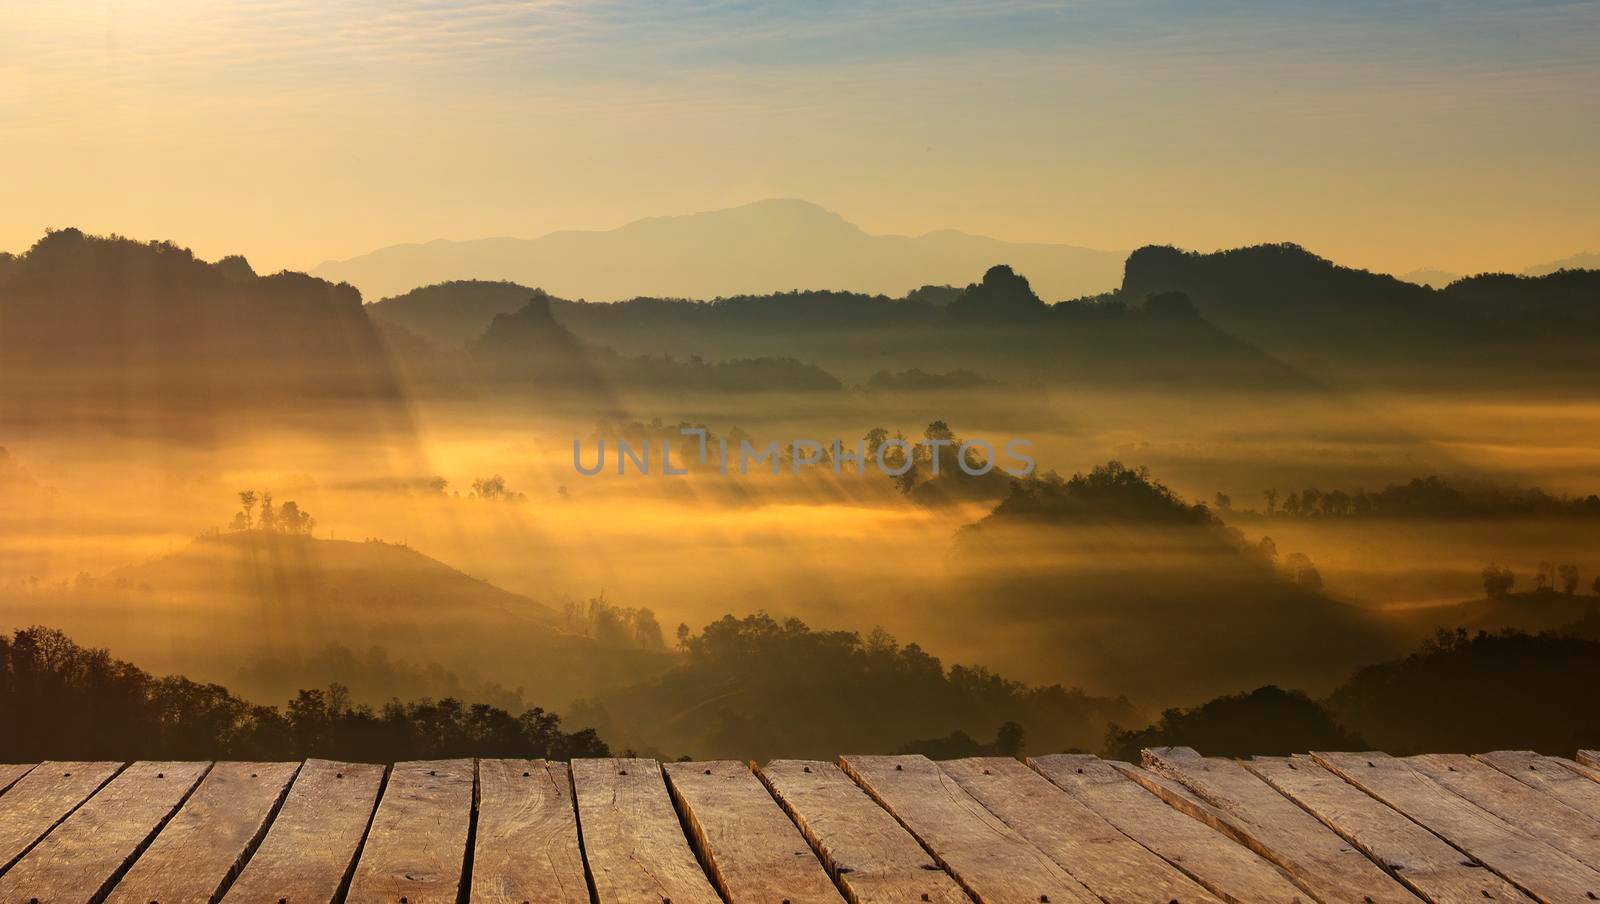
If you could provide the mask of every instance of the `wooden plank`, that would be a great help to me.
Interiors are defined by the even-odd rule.
[[[383,766],[312,759],[303,763],[268,831],[234,883],[226,890],[224,904],[331,904],[350,876],[376,805],[386,770]]]
[[[153,900],[168,904],[210,904],[217,899],[259,841],[297,768],[297,763],[232,763],[216,764],[107,897],[107,904],[144,904]]]
[[[1312,814],[1357,848],[1389,870],[1401,883],[1429,902],[1531,901],[1523,893],[1414,822],[1309,759],[1298,757],[1258,757],[1242,765]]]
[[[1274,866],[1211,827],[1171,807],[1111,763],[1088,755],[1061,754],[1029,758],[1028,765],[1124,833],[1229,904],[1259,904],[1263,902],[1310,904],[1311,898]]]
[[[1411,757],[1407,760],[1419,771],[1450,790],[1591,867],[1600,870],[1600,821],[1469,756],[1457,754],[1430,754]]]
[[[599,904],[720,904],[720,900],[690,849],[666,789],[659,764],[650,758],[574,759],[571,768],[584,849]]]
[[[0,793],[4,792],[33,769],[35,764],[0,764]]]
[[[1592,777],[1590,772],[1575,762],[1552,756],[1546,756],[1530,751],[1497,751],[1478,755],[1477,759],[1503,772],[1512,778],[1555,797],[1574,808],[1592,815],[1600,813],[1600,781]]]
[[[1160,904],[1202,902],[1213,904],[1220,900],[1133,839],[1126,836],[1092,810],[1016,759],[1007,757],[980,757],[938,763],[940,769],[999,819],[1049,856],[1107,904]]]
[[[538,760],[485,760],[479,762],[479,799],[472,868],[471,899],[474,903],[501,902],[505,904],[589,904],[590,898],[579,839],[571,781],[566,764]]]
[[[1312,753],[1313,759],[1431,831],[1536,899],[1549,902],[1591,902],[1600,898],[1600,874],[1439,785],[1402,760],[1377,752],[1361,753]]]
[[[733,761],[666,764],[665,771],[668,787],[710,876],[727,901],[736,904],[843,904],[843,899],[804,837],[745,763]]]
[[[1298,883],[1325,904],[1344,902],[1358,904],[1414,904],[1414,897],[1361,851],[1233,760],[1203,757],[1190,748],[1172,747],[1144,751],[1148,766],[1173,778],[1216,809],[1187,811],[1229,835],[1292,875]],[[1168,802],[1183,809],[1182,800],[1169,798]]]
[[[346,900],[353,904],[455,904],[460,894],[471,822],[475,779],[475,763],[469,759],[401,762],[393,766],[361,852]]]
[[[0,799],[0,873],[4,872],[61,821],[115,775],[122,766],[120,762],[45,762],[15,782]]]
[[[1581,764],[1590,768],[1600,769],[1600,751],[1592,750],[1579,750],[1576,754],[1576,760]]]
[[[0,878],[0,902],[19,904],[36,900],[41,904],[89,904],[100,899],[177,809],[211,765],[203,762],[138,762],[126,768],[68,816]]]
[[[876,803],[835,764],[819,761],[775,760],[756,772],[802,833],[851,904],[906,904],[911,901],[938,904],[969,904],[970,900],[953,878],[937,865],[920,844],[896,819]]]
[[[1071,874],[982,806],[924,756],[845,756],[840,758],[843,769],[920,840],[938,862],[946,868],[979,904],[1037,904],[1041,901],[1064,902],[1095,902],[1094,896]]]

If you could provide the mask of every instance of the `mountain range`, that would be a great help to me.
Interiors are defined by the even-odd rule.
[[[1122,281],[1126,251],[1100,250],[1064,244],[1012,242],[946,229],[913,236],[872,234],[814,203],[795,199],[768,199],[722,210],[641,219],[611,230],[563,230],[532,239],[503,237],[393,245],[348,259],[325,261],[310,273],[358,287],[369,301],[452,280],[498,280],[540,287],[559,297],[609,302],[639,296],[704,299],[795,290],[839,290],[899,297],[922,285],[963,285],[976,273],[1002,262],[1027,275],[1038,294],[1049,302],[1114,290]],[[1600,269],[1600,253],[1587,252],[1529,267],[1519,275],[1544,276],[1562,269]],[[1405,281],[1439,289],[1467,275],[1435,268],[1419,268],[1398,276]]]
[[[822,207],[801,200],[777,199],[691,215],[647,218],[607,231],[558,231],[535,239],[495,238],[396,245],[346,260],[324,262],[310,272],[333,282],[350,282],[371,299],[399,294],[421,286],[457,279],[507,280],[541,287],[556,296],[605,301],[641,296],[708,298],[799,289],[830,289],[900,296],[927,283],[964,284],[995,263],[1006,263],[1027,274],[1043,297],[1051,300],[1105,291],[1118,285],[1126,253],[1047,243],[1013,243],[947,229],[913,236],[872,235]]]

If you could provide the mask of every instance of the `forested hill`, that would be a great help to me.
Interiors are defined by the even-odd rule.
[[[1071,305],[1046,303],[1021,272],[996,264],[965,288],[926,286],[903,297],[824,290],[724,297],[709,301],[654,297],[607,303],[563,300],[531,288],[519,294],[505,283],[462,281],[431,286],[370,306],[375,317],[421,335],[446,349],[481,335],[496,315],[514,313],[530,298],[548,298],[553,315],[582,340],[627,356],[700,357],[711,361],[756,358],[792,358],[821,367],[849,382],[863,382],[882,369],[943,371],[962,368],[987,376],[1033,380],[1128,380],[1143,384],[1198,380],[1215,383],[1248,383],[1252,388],[1303,387],[1304,381],[1261,351],[1212,326],[1180,295]]]
[[[1184,292],[1201,314],[1226,329],[1319,376],[1340,378],[1417,373],[1420,364],[1440,366],[1439,377],[1450,380],[1567,380],[1581,378],[1593,361],[1593,350],[1600,337],[1600,270],[1563,270],[1540,276],[1486,274],[1457,280],[1439,289],[1403,281],[1391,276],[1340,266],[1295,245],[1278,243],[1204,254],[1160,246],[1143,247],[1130,255],[1120,291],[1080,303],[1141,299],[1162,292]],[[1484,367],[1488,362],[1515,367]]]
[[[399,390],[378,335],[355,289],[289,271],[262,277],[240,256],[209,263],[173,243],[87,235],[73,228],[49,232],[23,255],[8,258],[0,273],[0,381],[8,387],[0,414],[45,423],[148,415],[169,425],[175,435],[248,410],[259,415],[285,403],[340,400],[361,402],[360,418],[345,425],[388,416],[399,419]]]

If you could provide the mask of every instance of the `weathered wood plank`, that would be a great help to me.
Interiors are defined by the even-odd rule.
[[[466,860],[475,782],[475,763],[470,759],[399,762],[392,769],[363,845],[346,900],[352,904],[453,904],[458,900]]]
[[[166,904],[210,904],[218,898],[266,830],[269,821],[296,770],[298,763],[247,763],[217,763],[106,898],[107,904],[144,904],[153,900]]]
[[[930,760],[921,756],[844,756],[840,762],[845,771],[919,839],[932,854],[980,904],[1037,904],[1041,901],[1094,902],[1095,898],[1078,880],[972,798]]]
[[[726,900],[734,904],[843,904],[843,899],[804,837],[745,763],[733,761],[666,764],[667,785],[689,829],[709,874]]]
[[[1209,826],[1169,806],[1114,765],[1093,756],[1061,754],[1029,758],[1028,765],[1130,837],[1230,904],[1309,904],[1313,900],[1274,866]]]
[[[37,899],[38,904],[88,904],[99,900],[174,812],[207,771],[209,762],[138,762],[125,769],[82,804],[0,878],[0,903],[21,904]]]
[[[1600,869],[1600,821],[1469,756],[1457,754],[1430,754],[1406,758],[1417,770],[1455,793],[1591,867]]]
[[[969,904],[970,899],[953,878],[937,865],[915,838],[835,764],[819,761],[776,760],[757,770],[757,774],[798,827],[851,904],[902,904],[923,902],[934,904]]]
[[[1531,900],[1509,883],[1470,860],[1440,838],[1306,757],[1258,757],[1241,765],[1311,813],[1374,860],[1386,867],[1399,881],[1429,902],[1480,902],[1484,900],[1510,902]]]
[[[1569,806],[1592,815],[1600,813],[1600,782],[1584,767],[1572,761],[1528,751],[1497,751],[1479,755],[1476,758],[1529,786],[1556,797]]]
[[[384,766],[312,759],[303,763],[265,837],[223,898],[225,904],[329,904],[336,898],[352,871],[379,796],[386,770]]]
[[[0,764],[0,793],[4,792],[33,769],[35,764]]]
[[[1202,757],[1190,748],[1172,747],[1144,751],[1148,766],[1175,779],[1215,809],[1189,811],[1191,815],[1226,833],[1291,874],[1299,884],[1325,903],[1344,902],[1355,904],[1414,904],[1414,897],[1357,848],[1233,760]],[[1167,801],[1183,810],[1181,798]]]
[[[1213,904],[1219,900],[1155,854],[1121,832],[1083,804],[1019,761],[1008,757],[980,757],[938,763],[940,769],[995,816],[1057,862],[1107,904],[1193,904],[1198,901]]]
[[[1592,750],[1579,750],[1576,754],[1576,760],[1581,764],[1594,769],[1600,769],[1600,751]]]
[[[1379,752],[1361,753],[1312,753],[1313,759],[1436,834],[1538,900],[1548,902],[1591,902],[1600,897],[1600,874],[1439,785],[1404,761]]]
[[[45,762],[15,782],[0,800],[0,873],[4,872],[73,810],[115,775],[123,765],[117,762]]]
[[[589,904],[590,898],[579,841],[575,805],[567,766],[560,762],[485,759],[479,762],[479,799],[472,870],[471,901],[475,904]]]
[[[721,901],[692,853],[668,794],[659,764],[653,759],[623,758],[619,759],[574,759],[571,766],[583,844],[599,904],[717,904]]]

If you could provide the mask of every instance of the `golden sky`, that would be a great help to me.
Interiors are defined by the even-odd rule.
[[[1600,246],[1600,2],[1141,2],[795,2],[486,0],[245,0],[122,0],[0,3],[0,249],[22,251],[51,225],[179,241],[207,257],[242,251],[261,269],[304,268],[400,242],[613,227],[638,217],[722,208],[768,197],[799,197],[825,206],[870,231],[915,234],[946,227],[1008,239],[1122,248],[1163,241],[1200,249],[1292,240],[1343,263],[1397,272],[1428,266],[1457,271],[1516,269]]]

